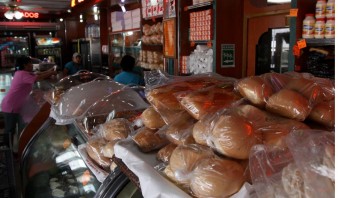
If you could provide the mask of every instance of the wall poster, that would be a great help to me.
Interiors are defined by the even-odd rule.
[[[164,9],[163,14],[163,18],[166,19],[176,17],[176,9],[175,0],[163,0],[163,7]]]
[[[222,68],[235,67],[235,44],[222,44],[221,47],[221,64],[222,62],[221,67]]]
[[[164,20],[163,21],[163,32],[164,36],[163,51],[165,57],[170,58],[176,58],[176,18],[170,18],[172,19]]]

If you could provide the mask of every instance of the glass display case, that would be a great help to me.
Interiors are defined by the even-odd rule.
[[[77,149],[77,146],[85,142],[74,126],[70,125],[63,126],[54,124],[55,122],[53,119],[49,118],[35,135],[27,146],[24,152],[21,164],[22,182],[22,193],[27,197],[93,197],[97,192],[101,184],[86,165],[84,161],[81,157]]]

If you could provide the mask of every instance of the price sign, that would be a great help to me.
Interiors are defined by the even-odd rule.
[[[306,47],[307,45],[306,44],[306,40],[304,39],[300,39],[302,40],[297,41],[297,46],[298,44],[299,49],[302,49]]]

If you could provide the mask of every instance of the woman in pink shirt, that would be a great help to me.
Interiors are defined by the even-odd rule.
[[[23,123],[20,117],[19,113],[25,101],[29,95],[32,90],[33,85],[36,81],[44,79],[58,73],[52,68],[43,72],[36,74],[32,73],[33,67],[32,61],[30,57],[26,56],[23,56],[16,59],[16,66],[14,75],[9,91],[3,99],[1,104],[1,108],[4,115],[5,129],[5,133],[11,133],[11,137],[15,132],[17,123],[20,129]]]

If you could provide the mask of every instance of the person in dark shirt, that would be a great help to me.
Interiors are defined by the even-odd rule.
[[[68,62],[64,67],[63,74],[65,76],[72,75],[79,71],[79,70],[83,68],[81,62],[81,55],[78,53],[74,53],[72,57],[72,61]]]
[[[122,84],[129,85],[144,85],[144,80],[139,74],[134,71],[135,65],[135,58],[129,55],[125,55],[122,59],[120,65],[122,69],[122,72],[121,72],[114,77],[114,80]]]

